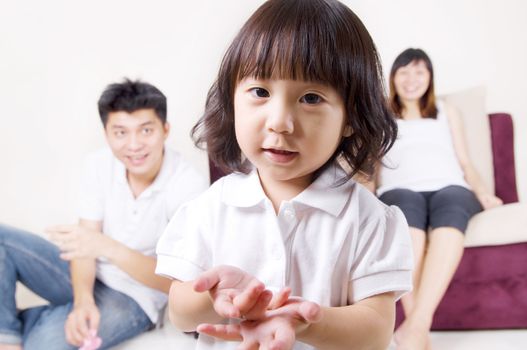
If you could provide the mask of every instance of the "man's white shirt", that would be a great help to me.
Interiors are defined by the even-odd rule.
[[[108,148],[94,152],[87,157],[82,176],[79,201],[79,218],[88,220],[103,222],[102,232],[125,245],[148,256],[155,256],[155,249],[158,239],[178,207],[187,201],[194,198],[209,186],[205,178],[177,153],[165,146],[163,161],[160,171],[153,183],[135,199],[126,178],[126,170],[122,162],[116,159]],[[148,287],[136,281],[119,268],[103,259],[97,259],[97,278],[108,286],[133,298],[147,314],[154,324],[158,321],[159,312],[167,302],[166,294]]]

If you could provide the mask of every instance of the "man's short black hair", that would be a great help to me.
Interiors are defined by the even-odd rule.
[[[116,83],[108,85],[102,94],[98,102],[98,108],[101,120],[104,126],[106,126],[108,114],[112,112],[123,111],[130,113],[142,109],[154,109],[156,114],[164,126],[166,122],[167,114],[167,106],[166,97],[159,89],[152,85],[138,80],[134,81],[127,78],[121,83]]]

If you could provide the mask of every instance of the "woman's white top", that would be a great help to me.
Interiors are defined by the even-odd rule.
[[[417,192],[434,191],[450,185],[457,185],[470,188],[464,179],[464,175],[455,152],[448,118],[444,109],[444,104],[437,102],[438,114],[436,119],[428,118],[405,120],[401,119],[397,120],[399,130],[397,139],[393,146],[384,158],[382,167],[378,178],[379,186],[377,193],[379,195],[392,189],[401,188],[412,190]]]
[[[217,181],[200,197],[180,207],[168,225],[157,245],[158,262],[156,273],[183,281],[191,281],[215,265],[233,265],[255,276],[270,289],[276,291],[285,286],[291,287],[293,294],[326,306],[345,306],[380,293],[394,291],[397,297],[411,289],[412,252],[407,223],[399,208],[386,206],[370,192],[352,180],[338,185],[344,174],[338,167],[330,166],[306,189],[291,200],[282,202],[279,211],[275,213],[271,201],[265,196],[256,170],[247,175],[231,174]],[[205,335],[199,335],[197,350],[235,350],[240,343],[218,341]],[[296,341],[293,350],[313,350],[311,346]]]

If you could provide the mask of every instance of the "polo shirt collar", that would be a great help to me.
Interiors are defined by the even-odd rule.
[[[264,202],[267,198],[264,192],[256,169],[254,169],[248,174],[236,173],[228,176],[225,178],[221,197],[223,202],[229,205],[240,207],[251,207],[256,206]]]
[[[309,207],[324,211],[334,216],[338,216],[344,208],[350,197],[349,189],[353,182],[352,180],[345,181],[346,173],[338,166],[334,164],[325,169],[313,183],[301,193],[291,200],[291,202],[300,206]],[[221,198],[225,204],[240,207],[250,207],[257,206],[268,200],[261,185],[257,171],[254,169],[248,174],[234,174],[226,177],[225,180]]]
[[[350,197],[350,189],[354,180],[345,180],[347,175],[345,171],[336,164],[332,164],[326,168],[312,184],[292,200],[293,204],[314,208],[328,213],[336,217],[340,215]]]

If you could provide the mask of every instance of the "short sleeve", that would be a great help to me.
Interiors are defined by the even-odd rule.
[[[183,281],[193,280],[205,271],[212,267],[211,246],[213,242],[205,236],[210,230],[207,229],[206,220],[200,207],[199,203],[193,200],[180,207],[170,221],[158,242],[156,250],[157,258],[156,274]]]
[[[104,191],[101,179],[99,179],[98,169],[100,157],[97,157],[97,154],[90,154],[83,163],[79,192],[78,203],[78,214],[79,218],[88,220],[101,221],[104,215]]]
[[[397,299],[412,288],[412,275],[413,265],[412,246],[407,223],[404,216],[398,207],[385,207],[384,214],[368,222],[359,229],[359,239],[354,263],[350,272],[350,281],[348,301],[353,303],[371,296],[387,292],[395,292]]]

